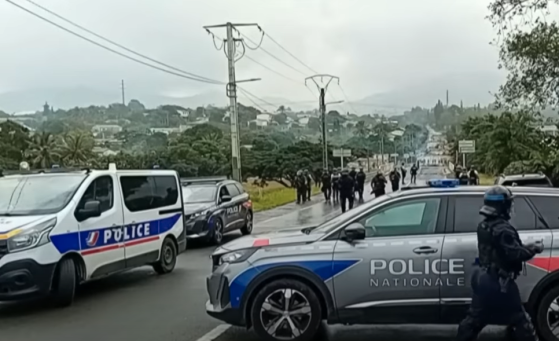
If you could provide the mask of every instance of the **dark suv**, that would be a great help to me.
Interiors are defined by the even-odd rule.
[[[248,194],[244,190],[242,185],[238,182],[221,177],[215,178],[203,178],[181,179],[187,235],[187,239],[200,239],[215,244],[221,244],[224,233],[239,230],[245,235],[251,234],[253,227],[253,216],[252,203]]]
[[[541,173],[535,174],[528,174],[506,175],[503,174],[496,178],[495,183],[496,185],[509,186],[535,187],[553,187],[552,183],[548,177]]]

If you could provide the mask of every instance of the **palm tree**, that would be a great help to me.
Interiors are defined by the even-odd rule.
[[[29,147],[26,153],[28,157],[32,158],[31,162],[34,167],[45,168],[53,167],[51,166],[60,159],[59,146],[59,142],[55,136],[47,132],[43,132],[33,135],[29,143]]]
[[[89,164],[93,157],[93,152],[92,152],[94,143],[91,137],[88,133],[80,132],[73,132],[63,137],[61,151],[62,160],[69,165],[82,165]]]

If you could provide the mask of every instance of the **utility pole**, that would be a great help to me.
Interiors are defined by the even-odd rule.
[[[326,109],[325,98],[328,87],[330,83],[333,79],[336,79],[339,85],[339,77],[334,76],[326,74],[318,74],[313,76],[305,78],[305,86],[309,79],[313,81],[317,87],[319,91],[320,95],[319,100],[319,107],[321,116],[322,124],[322,128],[323,160],[323,168],[328,170],[328,157],[327,138],[326,127],[327,129],[326,118]],[[316,78],[320,78],[322,84],[324,79],[325,78],[329,79],[324,87],[322,87],[316,82]]]
[[[121,89],[122,103],[125,107],[126,106],[125,95],[125,89],[124,80],[121,80]]]
[[[235,63],[243,57],[245,52],[244,41],[242,38],[233,38],[233,30],[237,31],[236,27],[247,26],[253,26],[257,27],[261,30],[258,24],[254,23],[248,24],[233,24],[229,22],[225,24],[208,26],[203,27],[215,40],[215,37],[209,29],[220,28],[226,28],[226,38],[222,47],[217,50],[223,48],[228,61],[228,76],[229,80],[226,86],[226,93],[230,103],[229,114],[230,112],[231,142],[231,150],[232,176],[234,180],[242,182],[240,148],[239,127],[237,105],[237,83],[260,80],[261,79],[252,79],[241,81],[236,81],[235,67]],[[237,56],[237,44],[240,43],[242,48],[241,54]]]

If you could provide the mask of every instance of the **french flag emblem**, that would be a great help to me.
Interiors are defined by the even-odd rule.
[[[86,240],[86,242],[89,247],[95,247],[99,238],[99,231],[92,231],[94,232],[90,232]]]

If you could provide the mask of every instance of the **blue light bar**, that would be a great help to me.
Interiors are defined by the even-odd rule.
[[[440,188],[451,188],[459,186],[459,180],[457,179],[435,179],[427,181],[427,183],[429,187]]]

